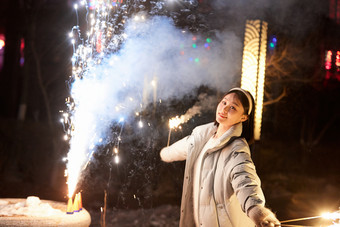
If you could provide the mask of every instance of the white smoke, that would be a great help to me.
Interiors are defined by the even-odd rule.
[[[192,107],[188,109],[184,115],[174,117],[174,118],[169,119],[169,124],[170,128],[176,128],[180,125],[187,122],[193,117],[202,113],[202,111],[210,111],[216,108],[217,98],[214,96],[210,96],[205,93],[199,94],[198,99],[198,100]]]
[[[189,93],[199,86],[204,85],[223,91],[230,87],[230,83],[239,72],[240,57],[242,52],[240,39],[234,33],[222,32],[215,37],[207,37],[199,34],[195,34],[176,28],[171,20],[166,17],[154,16],[142,21],[127,20],[124,37],[125,41],[119,51],[103,58],[100,63],[88,68],[82,79],[76,79],[72,85],[71,93],[75,106],[72,118],[74,129],[70,143],[70,150],[68,156],[68,172],[78,172],[84,165],[95,146],[105,141],[105,134],[112,124],[128,118],[132,113],[141,111],[147,103],[151,103],[155,98],[163,103],[169,98],[179,98]],[[202,110],[196,106],[192,111],[192,116],[198,113]],[[74,179],[68,179],[76,183],[78,177],[73,175]],[[84,151],[87,155],[81,155]]]
[[[141,109],[142,101],[153,102],[152,89],[157,89],[157,99],[165,100],[171,97],[181,97],[201,85],[206,85],[219,90],[225,90],[230,87],[230,83],[239,69],[239,61],[241,50],[241,41],[232,33],[221,33],[218,40],[212,40],[208,48],[204,47],[205,42],[197,42],[207,38],[185,32],[175,27],[170,19],[165,17],[153,17],[141,22],[130,20],[125,31],[126,41],[119,52],[108,56],[99,64],[95,68],[91,69],[83,79],[79,79],[74,82],[72,88],[72,96],[75,101],[77,111],[74,113],[75,127],[81,129],[88,142],[95,134],[100,138],[110,123]],[[156,81],[156,88],[151,84]],[[195,36],[196,42],[192,41]],[[195,42],[197,46],[193,48]]]

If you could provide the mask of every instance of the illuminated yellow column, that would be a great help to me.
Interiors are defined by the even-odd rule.
[[[249,91],[253,96],[255,100],[255,111],[254,134],[255,140],[260,140],[262,119],[263,101],[264,88],[265,74],[266,54],[267,38],[267,31],[268,25],[266,22],[259,20],[247,20],[246,25],[245,32],[242,67],[241,87]]]

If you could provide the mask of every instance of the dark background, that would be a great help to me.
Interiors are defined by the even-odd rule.
[[[253,158],[262,181],[268,204],[281,219],[318,215],[322,209],[335,210],[340,206],[340,155],[339,144],[340,79],[339,66],[336,67],[336,51],[340,51],[340,2],[335,0],[315,1],[287,1],[285,5],[279,1],[260,1],[256,6],[246,1],[221,7],[223,11],[215,10],[213,3],[202,1],[196,7],[198,15],[214,20],[214,27],[228,27],[242,33],[246,19],[258,18],[266,20],[269,25],[268,36],[275,35],[278,41],[276,48],[268,49],[267,56],[264,108],[261,139],[252,147]],[[1,2],[0,15],[0,32],[6,38],[5,45],[0,54],[0,198],[36,195],[44,199],[66,201],[66,180],[64,176],[65,164],[61,159],[67,155],[68,145],[63,139],[63,128],[59,121],[60,111],[65,109],[65,99],[69,94],[68,80],[71,74],[71,58],[73,51],[67,35],[76,20],[72,1],[61,0],[31,1],[9,0]],[[135,132],[132,125],[127,124],[124,129],[125,139],[121,147],[123,161],[118,165],[113,164],[107,151],[111,146],[99,147],[93,163],[87,168],[79,186],[83,193],[84,206],[94,210],[103,205],[104,190],[108,191],[108,204],[110,208],[134,209],[156,207],[163,204],[179,205],[180,201],[184,163],[165,164],[161,162],[158,155],[161,148],[166,145],[167,137],[166,119],[184,112],[195,103],[197,95],[203,92],[215,94],[219,92],[211,88],[202,86],[182,99],[167,100],[167,105],[150,106],[143,112],[144,118],[158,126]],[[186,135],[197,125],[211,121],[215,113],[207,112],[191,119],[183,128],[172,135],[172,142]],[[176,24],[181,27],[190,26],[191,30],[206,29],[178,17]],[[332,68],[325,70],[325,55],[328,50],[333,51]]]

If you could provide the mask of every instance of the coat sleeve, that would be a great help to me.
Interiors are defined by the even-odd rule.
[[[188,135],[190,136],[185,137],[182,139],[167,147],[165,147],[161,150],[160,155],[162,160],[165,162],[181,161],[186,160],[187,155],[189,151],[190,146],[192,146],[193,142],[193,135]]]
[[[233,152],[232,157],[230,161],[233,163],[233,167],[230,173],[230,178],[232,186],[237,197],[240,203],[242,209],[246,214],[250,208],[255,205],[265,205],[265,198],[263,192],[261,188],[261,182],[256,172],[255,166],[252,160],[251,161],[250,153],[245,151],[247,148],[245,149],[237,149],[237,151]]]

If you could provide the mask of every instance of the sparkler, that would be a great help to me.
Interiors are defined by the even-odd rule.
[[[107,201],[107,193],[105,189],[104,194],[104,207],[101,207],[101,220],[100,218],[101,227],[106,227],[106,217]]]
[[[170,119],[169,120],[169,130],[167,146],[169,146],[171,134],[171,129],[180,127],[180,125],[189,121],[192,117],[201,113],[201,109],[204,108],[208,109],[212,109],[213,106],[215,106],[214,103],[213,99],[217,99],[214,97],[208,96],[205,94],[200,94],[198,98],[199,98],[199,101],[192,107],[188,109],[184,115],[174,117]]]
[[[169,146],[170,142],[171,133],[171,129],[179,127],[179,125],[186,122],[185,119],[184,115],[183,114],[180,118],[177,116],[173,118],[169,119],[169,130],[168,139],[167,146]]]
[[[171,128],[169,128],[169,132],[168,137],[167,148],[169,146],[171,134]]]
[[[301,221],[310,220],[315,219],[322,218],[333,221],[332,225],[328,225],[328,227],[340,227],[340,210],[332,213],[328,212],[318,216],[308,217],[299,218],[280,221],[282,227],[283,226],[300,227],[308,227],[304,225],[294,225],[284,224],[287,223]]]
[[[276,225],[274,226],[288,227],[310,227],[312,226],[298,225],[284,224],[280,224],[282,225]]]
[[[174,117],[170,119],[169,120],[169,130],[167,146],[169,146],[171,134],[171,129],[181,127],[178,125],[180,125],[189,121],[193,116],[198,115],[201,113],[201,109],[203,108],[208,109],[212,109],[215,105],[213,100],[216,100],[216,98],[212,96],[207,96],[207,94],[200,94],[198,98],[199,100],[194,106],[188,109],[184,115]]]
[[[309,217],[299,218],[287,220],[281,221],[279,222],[284,223],[294,222],[307,220],[316,219],[321,217],[323,216],[315,216],[313,217]]]

